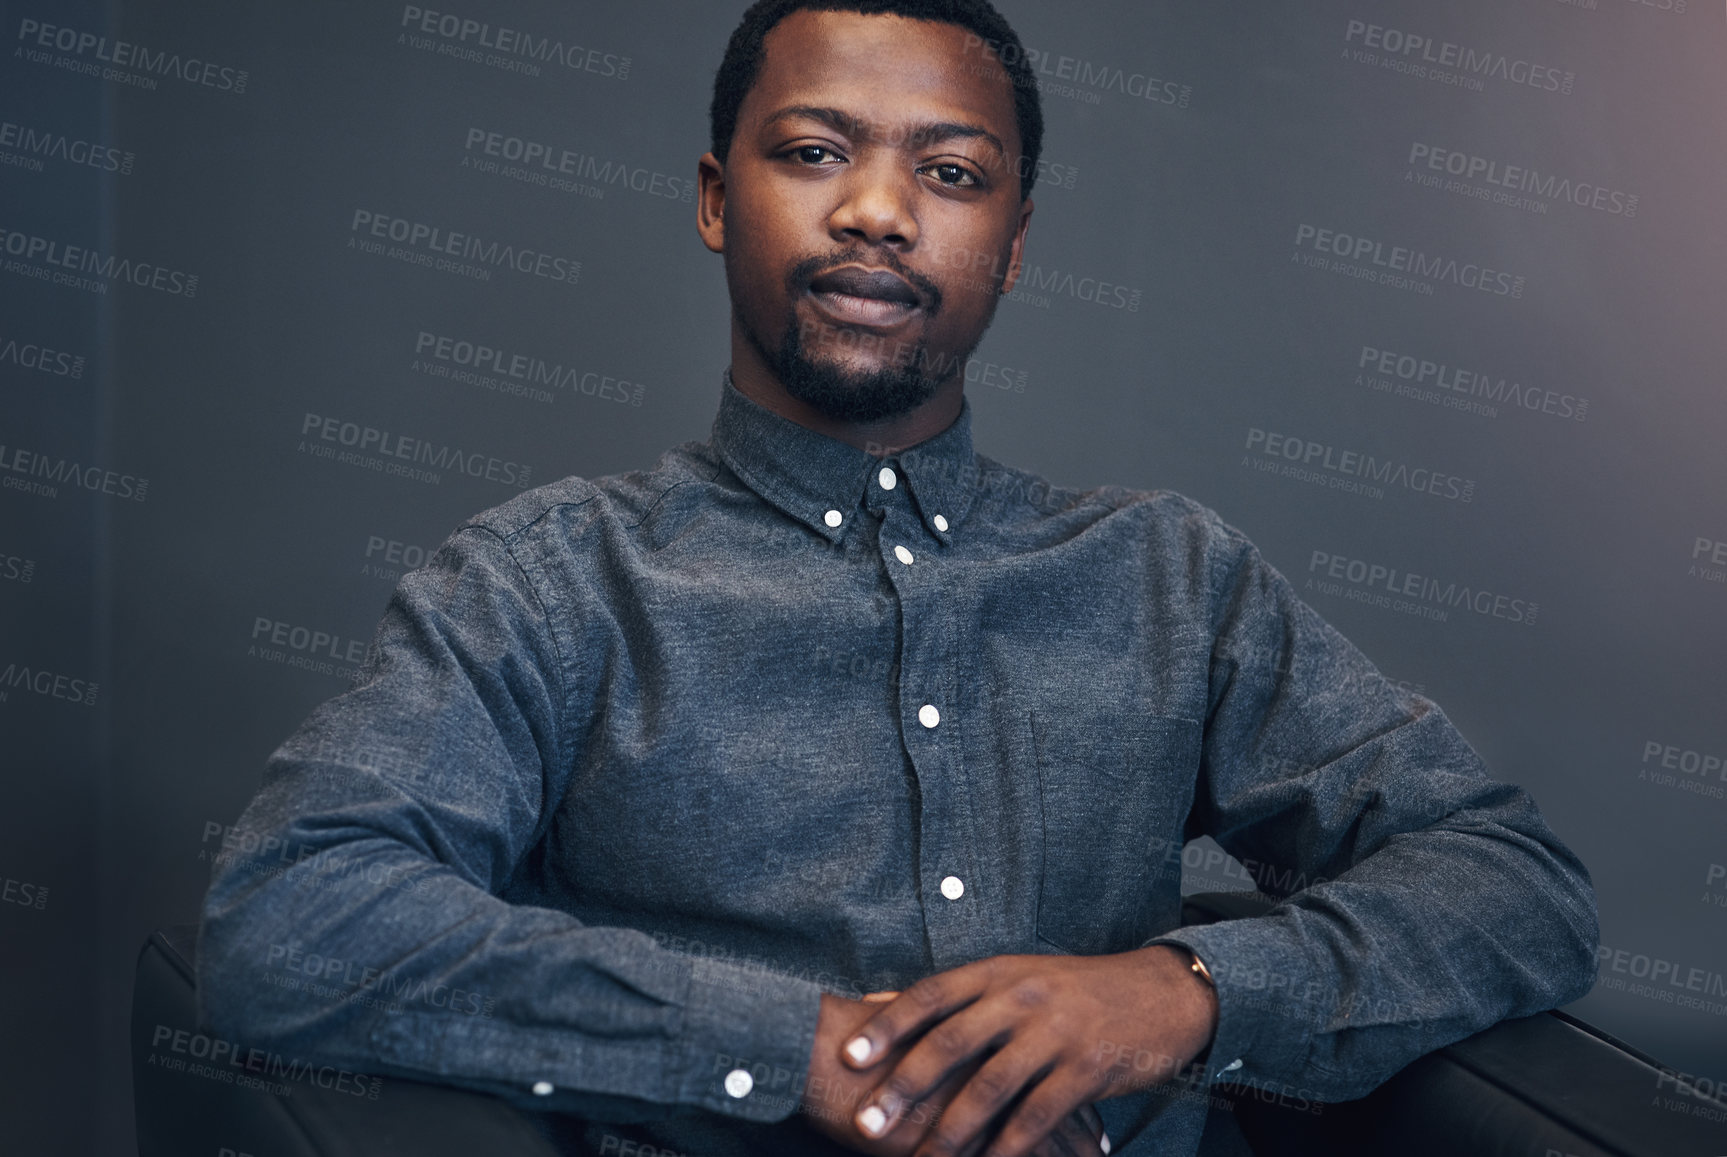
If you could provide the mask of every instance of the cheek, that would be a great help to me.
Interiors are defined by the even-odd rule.
[[[998,291],[1008,263],[1008,254],[979,250],[972,254],[964,267],[950,270],[944,280],[944,311],[957,316],[974,317],[991,309],[998,298]]]
[[[826,236],[818,227],[823,220],[823,207],[812,198],[810,191],[792,185],[780,184],[754,190],[754,195],[740,199],[731,208],[750,237],[763,245],[794,249],[801,243],[807,249],[813,238]]]
[[[724,254],[725,268],[732,295],[746,308],[761,308],[780,296],[788,263],[780,260],[771,223],[752,216],[745,220],[740,213],[738,221],[728,221]]]
[[[994,232],[965,235],[937,250],[938,262],[947,281],[951,282],[955,296],[986,299],[993,296],[995,287],[1005,274],[1011,259],[1010,239],[1005,241]]]

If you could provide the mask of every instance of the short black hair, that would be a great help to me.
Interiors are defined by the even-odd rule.
[[[711,149],[723,164],[735,133],[739,109],[759,73],[763,58],[763,44],[766,34],[789,14],[802,10],[884,14],[957,25],[980,37],[1006,70],[1011,81],[1022,155],[1019,161],[1022,197],[1028,196],[1035,182],[1043,128],[1039,91],[1027,55],[1011,25],[985,0],[759,0],[748,9],[732,34],[716,77],[710,112]]]

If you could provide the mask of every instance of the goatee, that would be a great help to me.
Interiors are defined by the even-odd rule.
[[[795,308],[788,317],[777,349],[768,350],[755,333],[746,326],[747,335],[789,394],[826,416],[844,422],[873,423],[901,416],[930,400],[940,386],[962,370],[977,342],[959,356],[931,355],[925,342],[891,342],[865,330],[839,326],[820,326],[830,340],[862,350],[879,348],[891,354],[888,364],[869,370],[851,369],[835,359],[817,360],[806,347],[804,327],[797,319]],[[943,298],[939,285],[903,266],[894,256],[880,252],[851,251],[831,256],[805,258],[788,273],[786,287],[794,303],[807,292],[812,281],[826,271],[850,264],[888,268],[919,290],[923,297],[926,322],[938,316]]]

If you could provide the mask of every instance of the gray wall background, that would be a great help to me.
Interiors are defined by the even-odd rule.
[[[127,1153],[132,1145],[126,1020],[134,955],[152,927],[193,918],[220,835],[255,789],[263,759],[315,704],[342,691],[399,574],[461,521],[530,484],[646,466],[670,443],[707,436],[727,353],[727,305],[720,263],[698,245],[690,196],[712,75],[742,2],[461,0],[418,7],[561,42],[564,61],[488,49],[399,3],[11,0],[0,4],[0,914],[0,1114],[19,1153]],[[1727,427],[1722,378],[1727,11],[1695,0],[1306,0],[1302,3],[1001,0],[1044,75],[1047,145],[1023,282],[969,369],[980,447],[1065,483],[1177,488],[1221,510],[1386,670],[1442,703],[1502,777],[1525,784],[1596,875],[1608,954],[1596,989],[1572,1010],[1689,1074],[1727,1082]],[[428,244],[388,239],[392,219],[581,263],[573,284],[499,265],[440,269]],[[323,456],[310,421],[423,439],[447,464],[423,479]],[[470,344],[543,361],[557,381],[540,387],[457,363]],[[1193,847],[1190,891],[1250,883]],[[530,142],[573,157],[564,175],[508,157]],[[1350,451],[1390,472],[1377,483],[1336,469]]]

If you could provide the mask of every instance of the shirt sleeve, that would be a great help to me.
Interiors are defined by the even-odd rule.
[[[559,644],[569,625],[550,622],[532,583],[505,539],[477,525],[458,532],[427,566],[400,581],[354,687],[318,708],[269,760],[260,789],[229,836],[204,902],[197,958],[199,1015],[206,1028],[242,1043],[357,1069],[479,1088],[536,1108],[616,1121],[643,1121],[702,1109],[762,1123],[781,1120],[797,1107],[819,1012],[820,989],[807,981],[666,950],[638,929],[585,925],[567,913],[500,899],[547,828],[566,785],[592,697],[571,687],[582,678]]]
[[[1182,944],[1204,961],[1216,983],[1220,1018],[1207,1062],[1209,1076],[1330,1101],[1358,1099],[1417,1057],[1510,1017],[1529,1015],[1583,996],[1593,981],[1598,930],[1594,893],[1585,866],[1555,837],[1524,790],[1489,778],[1478,756],[1434,703],[1397,688],[1300,598],[1239,534],[1221,528],[1210,570],[1214,625],[1207,725],[1189,835],[1210,834],[1279,902],[1263,916],[1177,930],[1152,942]]]

